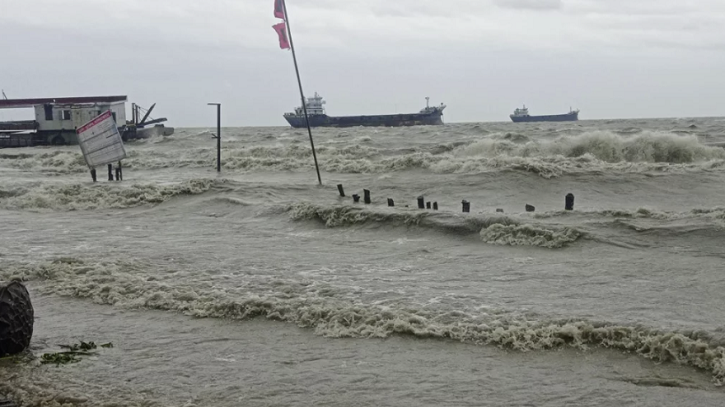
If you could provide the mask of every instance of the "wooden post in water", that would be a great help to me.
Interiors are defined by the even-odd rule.
[[[572,211],[574,208],[574,204],[575,198],[573,194],[572,193],[568,193],[565,198],[565,210]]]

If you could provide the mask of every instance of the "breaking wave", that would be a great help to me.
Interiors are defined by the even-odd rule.
[[[499,224],[495,224],[480,231],[480,235],[484,242],[492,244],[507,245],[517,245],[536,246],[548,248],[560,248],[575,241],[583,234],[574,228],[565,228],[561,231],[557,231],[535,227],[531,225],[512,225],[506,226]]]
[[[573,228],[565,228],[557,229],[552,226],[534,226],[527,224],[522,225],[516,220],[506,216],[492,216],[478,215],[465,216],[441,212],[437,213],[424,212],[404,209],[396,210],[372,210],[351,206],[322,206],[309,203],[297,203],[289,206],[287,210],[293,220],[299,221],[306,220],[318,221],[331,228],[361,225],[369,225],[393,227],[419,227],[459,235],[479,234],[482,241],[490,244],[520,246],[535,246],[545,248],[561,248],[578,240],[584,234]]]
[[[725,150],[702,145],[695,135],[682,136],[668,133],[645,131],[633,137],[625,137],[606,131],[595,131],[572,137],[561,137],[552,141],[536,142],[531,142],[520,144],[487,140],[480,141],[464,148],[459,154],[479,156],[504,155],[524,157],[536,156],[541,157],[561,156],[571,158],[589,155],[600,161],[611,163],[626,162],[642,162],[680,164],[717,159],[725,159]]]
[[[196,179],[172,185],[144,184],[117,185],[113,184],[78,184],[56,185],[41,184],[10,187],[1,187],[0,192],[0,208],[11,210],[79,210],[114,208],[129,208],[149,204],[159,204],[177,196],[202,194],[219,185],[224,184],[224,180]]]
[[[321,170],[336,173],[382,173],[420,169],[428,170],[436,173],[478,173],[491,171],[512,170],[531,172],[547,178],[555,177],[565,174],[607,171],[630,172],[682,172],[721,169],[725,167],[725,149],[701,144],[696,135],[680,135],[670,132],[641,131],[633,135],[623,135],[608,131],[595,131],[573,136],[564,135],[554,139],[534,139],[517,133],[495,134],[475,142],[454,142],[411,148],[394,149],[378,147],[362,142],[347,146],[331,143],[320,145],[317,150]],[[223,168],[229,171],[290,171],[307,170],[313,167],[310,147],[298,139],[284,144],[277,138],[278,143],[259,145],[249,148],[241,142],[231,142],[222,152]],[[160,150],[151,144],[129,148],[129,156],[124,162],[127,168],[145,170],[168,168],[213,168],[217,156],[214,147],[176,148],[173,142],[165,142],[166,150]],[[0,155],[0,160],[7,161],[10,167],[25,170],[41,170],[52,173],[74,173],[87,171],[82,155],[79,151],[42,149],[37,153],[7,154]]]
[[[0,278],[37,281],[39,290],[61,295],[91,299],[96,303],[131,308],[147,308],[180,312],[192,316],[242,320],[259,317],[296,324],[301,327],[314,329],[317,334],[332,337],[364,337],[384,338],[393,335],[409,335],[422,338],[439,338],[522,351],[534,351],[569,347],[583,350],[592,347],[610,348],[635,353],[645,358],[663,362],[673,362],[705,370],[721,385],[725,380],[725,344],[706,332],[667,332],[640,326],[572,319],[560,320],[500,313],[465,312],[407,306],[388,303],[384,306],[349,301],[337,296],[334,290],[322,283],[275,280],[272,291],[256,292],[245,289],[224,288],[210,285],[177,286],[147,278],[143,272],[145,265],[130,263],[88,263],[79,259],[60,259],[50,263],[9,267],[0,272]]]
[[[704,218],[716,220],[725,220],[725,207],[715,207],[713,208],[698,208],[682,212],[663,211],[647,208],[639,208],[635,210],[628,210],[624,209],[616,210],[578,211],[564,211],[566,210],[537,213],[532,216],[536,219],[542,219],[575,216],[585,216],[591,218],[597,217],[635,219],[650,219],[666,221],[694,218]]]
[[[6,167],[23,170],[42,170],[47,173],[68,174],[89,171],[84,158],[80,151],[71,151],[66,148],[60,147],[55,147],[51,150],[46,148],[33,149],[38,153],[22,152],[20,153],[8,152],[0,154],[0,159]]]

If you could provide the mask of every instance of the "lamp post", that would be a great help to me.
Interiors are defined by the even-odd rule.
[[[217,107],[217,133],[215,137],[217,140],[217,172],[221,172],[221,113],[221,103],[208,103],[208,105]]]

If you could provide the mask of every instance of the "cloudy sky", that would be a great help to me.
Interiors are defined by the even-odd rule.
[[[513,109],[525,103],[533,114],[565,113],[570,107],[581,109],[580,119],[654,117],[725,116],[725,0],[286,0],[306,94],[320,93],[327,101],[328,115],[418,112],[429,95],[433,104],[447,103],[446,122],[505,121]],[[157,101],[155,116],[169,117],[172,127],[213,125],[216,115],[206,102],[222,102],[224,126],[287,125],[281,115],[300,104],[291,53],[280,49],[274,31],[273,0],[0,0],[0,86],[10,98],[121,94],[146,107]]]

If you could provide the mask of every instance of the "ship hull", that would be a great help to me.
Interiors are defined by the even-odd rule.
[[[528,122],[559,122],[578,121],[578,112],[572,112],[572,113],[556,115],[532,116],[510,116],[513,122],[517,123]]]
[[[442,111],[428,114],[406,114],[384,115],[334,117],[325,115],[309,115],[310,127],[355,127],[359,126],[376,127],[396,127],[426,125],[443,125],[442,116]],[[285,115],[284,117],[291,126],[295,128],[302,128],[306,127],[306,121],[304,116],[292,115]]]

